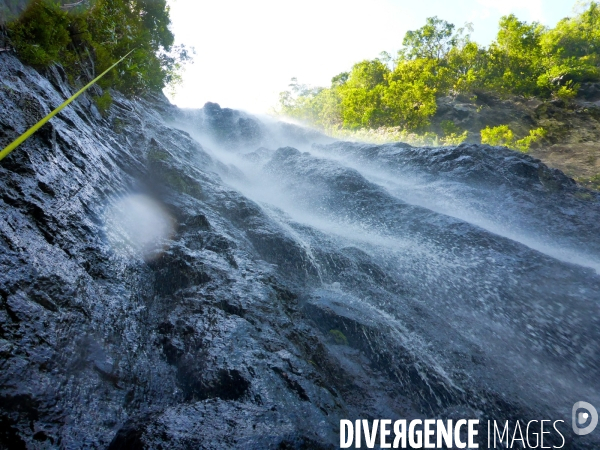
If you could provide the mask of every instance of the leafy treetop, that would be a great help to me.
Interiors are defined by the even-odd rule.
[[[130,58],[100,81],[101,86],[114,88],[131,95],[136,95],[158,90],[178,79],[178,71],[190,55],[184,47],[175,47],[173,35],[169,28],[170,23],[169,10],[165,0],[96,0],[86,8],[68,9],[50,0],[33,0],[19,17],[8,24],[9,37],[17,51],[17,55],[25,62],[41,69],[55,62],[61,63],[67,69],[73,80],[81,76],[90,66],[98,73],[104,70],[133,49]]]
[[[348,71],[333,77],[330,88],[304,88],[285,91],[280,96],[281,113],[323,128],[350,129],[388,127],[397,127],[409,131],[424,131],[437,107],[436,99],[440,96],[489,92],[502,96],[517,95],[532,97],[569,99],[575,96],[581,82],[600,80],[600,3],[593,1],[583,6],[575,17],[565,18],[552,29],[543,26],[537,22],[527,23],[512,15],[502,16],[495,41],[487,49],[470,40],[469,32],[473,30],[469,24],[457,29],[454,25],[436,17],[428,18],[423,27],[406,33],[401,50],[394,61],[384,51],[378,59],[359,62]]]

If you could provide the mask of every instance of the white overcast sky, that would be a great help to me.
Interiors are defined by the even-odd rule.
[[[407,30],[416,29],[424,24],[426,18],[435,15],[458,26],[470,21],[474,26],[473,40],[487,46],[495,37],[499,17],[513,13],[522,20],[537,21],[552,27],[562,18],[573,15],[574,0],[214,0],[168,0],[171,7],[172,29],[178,42],[195,47],[194,63],[186,68],[182,83],[171,100],[180,107],[202,107],[206,101],[218,102],[222,107],[241,109],[256,113],[268,112],[277,102],[279,92],[286,89],[292,77],[297,77],[299,82],[316,86],[329,86],[331,78],[338,73],[349,70],[353,64],[364,59],[374,59],[383,50],[395,55]]]

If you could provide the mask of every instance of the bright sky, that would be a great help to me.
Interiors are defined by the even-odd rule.
[[[575,0],[213,0],[168,0],[171,7],[172,29],[178,42],[195,47],[196,53],[193,64],[187,67],[183,77],[183,84],[177,88],[176,95],[170,99],[180,107],[202,107],[206,101],[218,102],[222,107],[241,109],[256,113],[264,113],[277,104],[278,93],[286,89],[292,77],[297,77],[300,83],[318,86],[329,86],[332,77],[351,68],[353,64],[364,59],[374,59],[383,50],[395,55],[407,30],[420,28],[428,17],[435,15],[458,26],[470,21],[474,26],[473,40],[487,46],[495,36],[499,19],[502,15],[513,13],[522,20],[537,21],[552,27],[561,19],[572,15]]]

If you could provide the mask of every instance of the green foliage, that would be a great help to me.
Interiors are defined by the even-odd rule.
[[[441,124],[443,135],[440,139],[440,142],[445,146],[454,146],[458,145],[463,142],[468,138],[468,131],[461,132],[460,128],[452,121],[442,121]]]
[[[342,85],[346,83],[349,77],[350,73],[348,72],[342,72],[332,78],[331,83],[332,87],[337,87]]]
[[[429,124],[429,118],[436,112],[437,106],[435,98],[435,89],[428,87],[422,80],[415,80],[414,82],[404,83],[400,81],[391,81],[384,95],[384,104],[386,108],[387,116],[384,124],[389,126],[399,124],[409,130],[417,130],[422,129]]]
[[[515,141],[514,147],[519,150],[523,152],[529,151],[531,145],[537,142],[546,136],[547,132],[545,129],[541,127],[533,130],[530,130],[529,135],[519,140]]]
[[[420,62],[407,61],[406,65],[411,66],[410,70],[392,73],[383,62],[377,59],[370,61],[363,61],[355,65],[351,72],[338,75],[332,79],[332,85],[329,89],[317,88],[311,89],[292,80],[291,89],[280,94],[280,109],[283,114],[327,129],[338,127],[354,130],[361,128],[376,128],[401,124],[406,129],[420,129],[428,125],[430,116],[434,114],[436,109],[435,92],[436,88]]]
[[[440,138],[440,143],[444,146],[456,146],[460,144],[465,141],[468,137],[468,131],[464,131],[464,132],[459,134],[457,133],[451,133],[447,135]]]
[[[97,71],[103,71],[122,55],[135,48],[127,64],[119,67],[117,71],[112,73],[110,78],[104,78],[104,87],[109,85],[128,93],[135,94],[159,90],[169,82],[177,62],[174,58],[166,53],[171,50],[174,38],[168,27],[169,23],[169,11],[165,0],[138,0],[134,1],[114,0],[97,0],[87,17],[87,22],[92,39],[91,44],[97,55]]]
[[[545,129],[541,128],[530,130],[529,135],[516,141],[513,131],[506,125],[502,125],[493,128],[487,127],[481,131],[481,143],[496,146],[505,146],[509,148],[526,152],[530,149],[531,145],[537,142],[541,139],[546,136],[547,132]]]
[[[338,345],[348,345],[348,341],[346,337],[341,331],[336,329],[329,330],[329,334],[334,340]]]
[[[472,96],[474,92],[486,91],[504,96],[517,95],[528,97],[557,98],[568,101],[576,96],[581,82],[600,79],[600,5],[597,1],[584,6],[575,17],[563,19],[554,29],[549,29],[536,22],[527,23],[510,14],[501,18],[496,39],[487,49],[471,41],[468,33],[471,29],[470,25],[457,29],[454,25],[435,17],[428,18],[424,26],[416,30],[407,32],[403,41],[404,46],[394,62],[384,51],[378,59],[357,63],[350,72],[344,72],[334,77],[329,88],[313,88],[293,89],[280,94],[280,112],[327,130],[392,129],[397,127],[409,133],[426,131],[431,117],[437,110],[436,99],[441,96],[464,94]],[[500,143],[515,145],[514,136],[502,136],[500,130],[484,131],[485,138]],[[439,141],[452,145],[467,138],[461,130],[445,131]],[[540,136],[527,136],[522,146],[532,145]]]
[[[559,87],[553,94],[558,98],[567,101],[572,99],[576,96],[579,85],[571,83]]]
[[[20,58],[26,63],[42,68],[56,62],[62,64],[74,77],[80,75],[82,66],[92,61],[94,70],[99,73],[108,68],[131,50],[136,49],[125,62],[101,81],[101,87],[112,87],[133,95],[159,90],[171,82],[177,80],[177,73],[182,63],[190,59],[186,48],[173,46],[174,37],[169,28],[169,9],[165,0],[96,0],[90,8],[81,10],[73,9],[66,10],[57,3],[50,0],[33,0],[19,18],[8,24],[9,36]]]
[[[109,91],[105,90],[101,96],[98,96],[93,98],[96,105],[99,111],[102,115],[105,115],[108,110],[108,109],[112,103],[112,97]]]
[[[28,7],[32,2],[32,0],[2,0],[0,3],[0,25],[3,25],[18,18]],[[86,0],[81,2],[77,0],[54,0],[53,3],[63,8],[64,10],[75,11],[79,12],[85,9],[86,5],[90,0]]]
[[[440,125],[441,125],[442,131],[444,135],[456,134],[460,132],[460,128],[456,126],[456,125],[453,121],[449,120],[444,120],[446,121],[442,121]]]
[[[341,99],[337,85],[331,89],[311,89],[304,85],[300,85],[294,77],[290,86],[291,90],[280,93],[280,105],[282,113],[290,117],[309,123],[318,124],[324,128],[333,127],[341,121]]]
[[[385,115],[383,109],[382,98],[384,94],[389,69],[379,60],[365,61],[355,64],[346,82],[337,88],[340,96],[341,116],[344,128],[352,129],[365,127],[374,128],[385,124]]]
[[[354,65],[349,75],[344,87],[349,88],[353,88],[371,90],[385,83],[387,77],[389,73],[387,66],[377,59],[370,61],[366,60]]]
[[[454,32],[455,25],[439,19],[438,17],[431,17],[426,19],[426,25],[419,29],[414,31],[408,31],[405,36],[403,42],[404,49],[402,50],[400,55],[402,59],[431,59],[439,61],[446,59],[450,51],[458,46],[464,38],[463,35],[465,30],[461,28]],[[466,40],[469,40],[467,35]]]
[[[482,80],[484,85],[504,94],[527,94],[532,95],[537,94],[537,78],[541,70],[540,60],[541,56],[540,40],[545,30],[541,25],[535,22],[531,24],[519,21],[514,15],[501,17],[496,41],[490,46],[486,63],[486,73]]]
[[[512,146],[514,143],[514,134],[507,125],[503,125],[491,128],[489,126],[482,130],[481,131],[481,144],[487,144],[493,146]]]
[[[376,129],[365,128],[353,130],[338,128],[327,129],[328,133],[332,136],[341,139],[353,141],[367,142],[380,144],[394,142],[404,142],[414,146],[430,146],[449,145],[456,145],[454,144],[443,144],[442,139],[436,134],[432,132],[427,132],[417,133],[408,131],[401,127],[380,127]]]
[[[572,18],[566,18],[560,21],[554,29],[548,31],[542,38],[542,48],[544,53],[555,60],[566,61],[575,66],[579,63],[586,65],[598,66],[600,62],[600,5],[596,2],[590,2],[580,14]]]
[[[57,60],[71,40],[68,27],[70,21],[67,14],[57,4],[41,0],[34,0],[24,12],[19,20],[10,24],[9,29],[12,43],[22,60],[31,65],[39,68],[44,67]]]

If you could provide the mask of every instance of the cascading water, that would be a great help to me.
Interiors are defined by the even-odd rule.
[[[219,172],[225,182],[261,206],[305,251],[320,278],[306,285],[305,301],[336,309],[337,314],[355,314],[361,321],[383,322],[392,332],[376,344],[384,349],[393,340],[460,393],[466,388],[456,379],[466,379],[500,390],[505,399],[568,419],[573,398],[586,398],[600,404],[598,352],[600,339],[600,235],[597,231],[600,208],[597,196],[578,190],[571,180],[530,158],[505,149],[465,145],[443,149],[416,148],[403,144],[373,145],[342,142],[295,143],[296,148],[284,147],[286,139],[264,124],[262,150],[254,151],[243,143],[225,149],[191,128],[187,128],[227,169]],[[332,261],[331,254],[353,254],[379,272],[369,281],[350,278]]]
[[[181,111],[159,98],[131,101],[114,92],[114,104],[104,119],[84,97],[0,165],[0,257],[4,268],[0,277],[0,349],[2,356],[0,395],[0,448],[269,448],[324,449],[338,446],[340,419],[394,419],[564,420],[565,448],[598,448],[598,436],[574,436],[570,429],[571,408],[578,400],[600,405],[597,380],[600,376],[600,233],[600,197],[528,156],[504,149],[470,145],[448,148],[414,148],[404,144],[372,145],[335,141],[310,130],[206,104],[201,111]],[[20,107],[23,98],[49,109],[69,87],[59,71],[51,70],[46,80],[8,55],[0,55],[2,125],[9,138],[33,119]],[[545,441],[561,446],[556,434]]]

